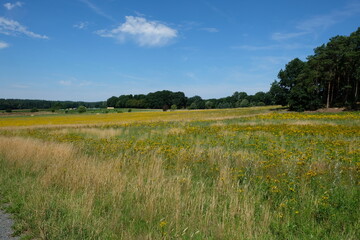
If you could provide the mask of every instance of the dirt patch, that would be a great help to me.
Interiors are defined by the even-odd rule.
[[[0,239],[3,240],[17,240],[21,238],[17,237],[12,237],[13,232],[12,228],[13,222],[9,214],[8,214],[4,212],[0,209]]]

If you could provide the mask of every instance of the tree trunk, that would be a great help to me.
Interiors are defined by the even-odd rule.
[[[330,80],[328,84],[327,99],[326,108],[329,108],[330,102],[330,92],[331,86],[331,82]]]

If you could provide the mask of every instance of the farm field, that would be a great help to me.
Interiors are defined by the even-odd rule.
[[[247,108],[218,110],[92,114],[86,114],[4,117],[0,119],[0,202],[6,203],[6,210],[14,214],[16,220],[15,231],[24,234],[29,238],[52,239],[358,239],[360,232],[360,112],[324,113],[296,113],[273,111],[268,107]]]

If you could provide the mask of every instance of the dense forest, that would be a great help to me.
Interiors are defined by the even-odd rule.
[[[338,36],[331,38],[329,42],[314,49],[314,55],[308,56],[307,61],[302,61],[297,58],[294,59],[287,64],[284,70],[280,70],[278,77],[279,81],[273,82],[269,92],[273,99],[274,103],[289,106],[290,110],[298,111],[309,110],[315,110],[322,107],[339,107],[356,108],[359,101],[360,63],[360,27],[358,30],[350,34],[350,36]]]
[[[350,36],[336,36],[330,39],[328,43],[322,45],[314,49],[314,54],[307,57],[307,61],[303,61],[298,58],[291,60],[278,74],[278,79],[272,83],[269,92],[259,92],[253,95],[249,95],[245,92],[235,92],[230,96],[217,99],[203,99],[199,96],[188,97],[182,92],[174,92],[166,90],[146,94],[115,96],[111,97],[105,102],[83,102],[61,101],[32,100],[10,99],[0,99],[0,110],[9,109],[29,109],[33,108],[44,109],[57,109],[76,108],[80,106],[84,106],[90,108],[101,108],[106,107],[127,108],[178,109],[186,108],[193,109],[230,108],[242,107],[272,105],[278,105],[288,106],[290,110],[296,111],[313,110],[324,107],[345,107],[355,109],[359,104],[360,62],[360,27],[358,30],[350,34]]]

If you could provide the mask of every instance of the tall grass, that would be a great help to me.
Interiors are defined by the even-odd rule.
[[[8,210],[15,214],[17,221],[16,232],[43,239],[357,239],[360,233],[359,192],[360,130],[360,114],[353,114],[347,119],[334,114],[303,118],[305,114],[289,116],[275,114],[233,118],[235,112],[221,118],[198,121],[200,115],[191,121],[150,121],[94,126],[24,128],[0,131],[0,192],[9,205]]]

